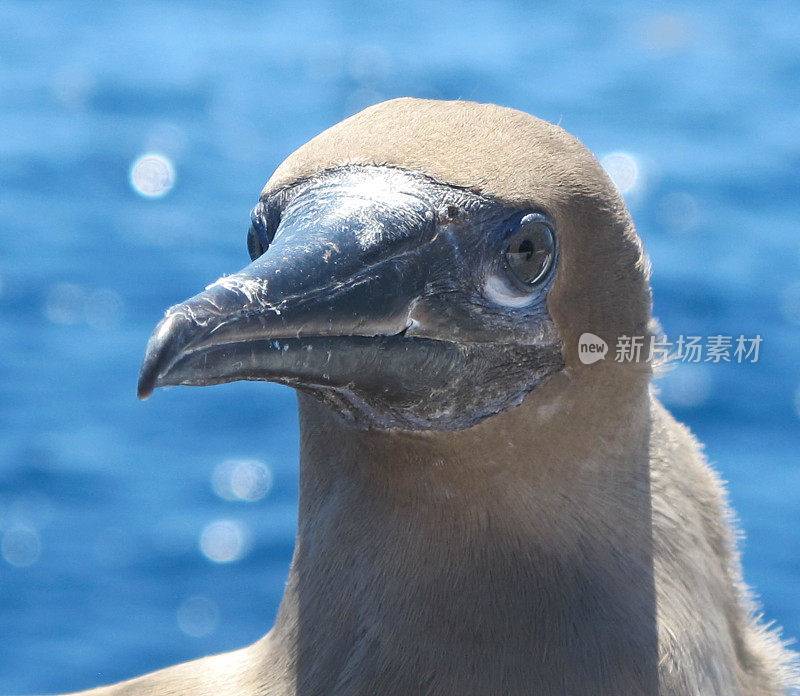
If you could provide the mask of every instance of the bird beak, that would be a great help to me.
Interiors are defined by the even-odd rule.
[[[431,216],[415,197],[393,201],[393,208],[370,205],[363,195],[327,194],[321,201],[306,193],[306,200],[285,211],[268,251],[238,273],[221,278],[199,294],[169,309],[149,340],[139,379],[138,396],[144,400],[158,387],[174,385],[209,385],[239,380],[275,381],[301,388],[346,388],[352,380],[387,360],[380,353],[412,324],[411,311],[425,284],[426,269],[417,252],[432,228]],[[384,374],[374,388],[387,389],[387,378]],[[407,374],[394,375],[395,380],[407,381]],[[405,361],[405,371],[417,369]]]

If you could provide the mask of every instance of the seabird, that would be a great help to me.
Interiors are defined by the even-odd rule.
[[[210,696],[570,695],[773,696],[791,689],[792,656],[755,615],[742,578],[722,484],[706,464],[692,435],[659,404],[651,387],[652,370],[645,358],[580,360],[580,336],[590,334],[613,348],[621,338],[653,336],[648,263],[621,195],[587,149],[559,127],[512,109],[469,102],[398,99],[373,106],[320,134],[289,157],[269,180],[253,212],[247,239],[252,264],[170,309],[150,339],[138,386],[141,398],[163,385],[206,385],[245,379],[285,383],[297,389],[301,435],[299,523],[294,559],[275,625],[263,639],[242,650],[190,662],[89,693]]]

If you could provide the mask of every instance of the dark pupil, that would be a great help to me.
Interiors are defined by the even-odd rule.
[[[506,257],[511,269],[520,281],[529,284],[536,282],[547,269],[551,259],[552,251],[552,238],[547,228],[534,223],[525,227],[517,233],[516,237],[512,239],[506,252]]]
[[[548,250],[541,247],[537,248],[533,241],[534,234],[528,232],[526,236],[521,239],[517,239],[512,242],[508,250],[508,261],[513,271],[523,283],[531,283],[538,279],[541,274],[547,260]]]
[[[517,255],[522,256],[524,255],[524,263],[530,262],[534,252],[534,247],[533,243],[531,239],[525,239],[519,246],[517,253]]]

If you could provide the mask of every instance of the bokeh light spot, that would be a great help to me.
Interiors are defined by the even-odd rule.
[[[272,475],[267,465],[256,459],[229,459],[216,466],[212,474],[212,485],[216,494],[224,500],[253,502],[261,499],[268,494],[272,486]]]
[[[11,565],[17,567],[26,567],[32,565],[38,560],[41,550],[41,546],[39,536],[35,530],[25,527],[13,527],[4,533],[0,547],[0,551],[4,559]]]
[[[46,298],[44,311],[47,319],[56,324],[67,325],[74,325],[80,323],[84,318],[86,298],[86,293],[84,289],[77,285],[69,283],[59,283],[51,288]]]
[[[177,613],[177,622],[181,631],[187,635],[198,638],[212,634],[219,623],[219,612],[217,604],[207,596],[196,595],[186,599],[179,607]]]
[[[601,163],[603,167],[621,194],[627,193],[634,189],[639,179],[640,172],[636,158],[632,154],[621,152],[617,152],[609,154],[602,158]]]
[[[60,283],[53,286],[48,293],[44,305],[44,315],[53,323],[63,325],[77,325],[84,322],[93,328],[99,330],[109,330],[119,326],[122,310],[122,301],[118,293],[109,289],[100,289],[91,292],[80,286],[72,283]]]
[[[238,560],[245,555],[247,544],[247,533],[244,527],[240,522],[232,520],[218,520],[207,525],[203,530],[200,537],[200,547],[203,554],[211,560],[217,563],[225,563]]]
[[[173,188],[175,181],[175,172],[172,163],[167,157],[157,154],[145,154],[138,158],[131,167],[130,176],[130,182],[135,191],[146,198],[156,198],[163,197]]]

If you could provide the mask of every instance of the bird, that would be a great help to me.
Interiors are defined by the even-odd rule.
[[[513,108],[469,102],[400,98],[374,105],[324,131],[289,156],[268,180],[251,215],[247,238],[251,264],[169,309],[149,339],[137,389],[143,399],[159,387],[251,380],[288,384],[297,391],[300,432],[300,493],[296,544],[285,592],[273,628],[255,644],[84,693],[96,696],[221,696],[410,695],[775,696],[796,687],[795,657],[760,616],[742,576],[731,512],[723,487],[693,435],[660,404],[653,381],[656,368],[645,354],[618,361],[609,351],[585,358],[585,336],[607,348],[630,336],[651,342],[659,330],[653,319],[649,261],[621,195],[588,148],[560,127]]]

